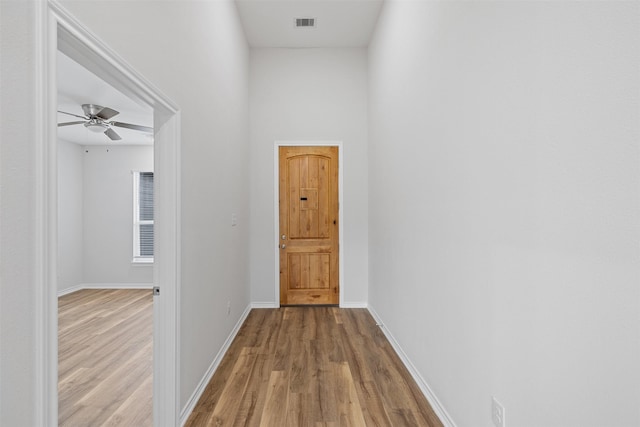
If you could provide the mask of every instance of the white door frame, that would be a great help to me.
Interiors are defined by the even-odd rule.
[[[279,206],[279,147],[288,146],[334,146],[338,147],[339,203],[339,290],[339,306],[343,308],[344,304],[345,285],[344,278],[344,246],[343,241],[344,237],[343,226],[343,167],[344,163],[343,158],[343,145],[342,141],[275,141],[274,148],[274,192],[275,196],[274,203],[274,218],[275,224],[274,228],[275,234],[274,242],[275,266],[275,307],[280,307],[280,255],[279,244],[280,238],[279,227],[280,229],[279,218],[280,213]]]
[[[154,284],[161,288],[161,295],[154,298],[154,351],[153,414],[155,426],[174,426],[179,424],[179,351],[180,239],[180,114],[177,106],[110,48],[95,36],[55,0],[34,2],[36,9],[36,60],[35,117],[36,137],[34,154],[36,167],[35,232],[37,249],[35,270],[36,294],[37,359],[36,364],[36,424],[41,425],[58,425],[58,388],[57,229],[57,91],[56,56],[59,49],[129,97],[154,109],[154,161],[156,193],[155,224]]]

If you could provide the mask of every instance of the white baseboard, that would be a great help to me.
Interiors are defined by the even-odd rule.
[[[70,294],[79,290],[83,289],[82,286],[83,285],[77,285],[75,286],[74,286],[61,290],[58,291],[57,296],[59,297]]]
[[[375,310],[371,306],[367,306],[368,309],[372,316],[380,326],[382,331],[416,382],[430,404],[436,414],[445,427],[456,427],[456,425],[425,380],[422,377],[419,372],[391,333],[384,325],[384,323]]]
[[[273,302],[252,302],[251,304],[251,308],[280,308],[280,304]]]
[[[154,285],[153,283],[88,283],[84,284],[81,284],[82,289],[152,289]]]
[[[252,302],[251,305],[252,308],[278,308],[281,306],[277,303],[273,302]],[[367,308],[368,306],[367,302],[344,302],[339,308]]]
[[[184,426],[209,382],[220,364],[223,358],[237,334],[242,325],[251,311],[253,304],[249,304],[232,330],[221,348],[210,365],[208,369],[182,410],[180,416],[180,427]]]
[[[342,302],[344,303],[340,305],[340,308],[368,308],[368,303],[366,302]]]
[[[152,289],[154,285],[153,283],[84,283],[58,291],[58,297],[72,293],[80,290],[87,289]]]

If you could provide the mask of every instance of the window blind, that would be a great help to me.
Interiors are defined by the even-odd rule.
[[[140,257],[154,257],[154,226],[153,222],[154,218],[154,172],[139,172],[138,196],[139,206],[139,235]]]

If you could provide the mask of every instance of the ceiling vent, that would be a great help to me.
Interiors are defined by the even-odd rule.
[[[295,21],[295,27],[298,28],[315,28],[316,26],[316,19],[314,18],[296,18]]]

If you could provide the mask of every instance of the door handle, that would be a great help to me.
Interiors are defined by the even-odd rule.
[[[281,249],[285,249],[286,247],[286,245],[285,244],[281,244],[280,247]]]

